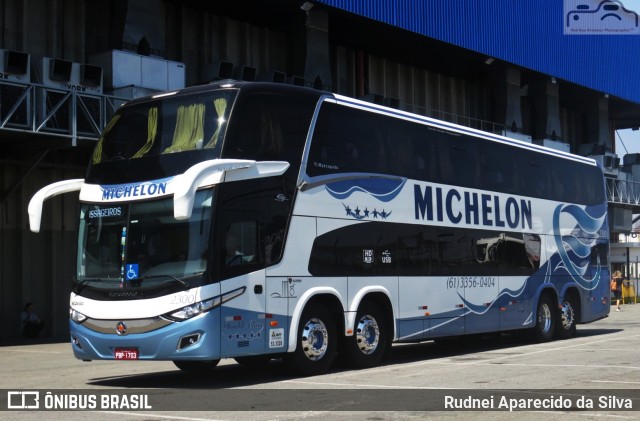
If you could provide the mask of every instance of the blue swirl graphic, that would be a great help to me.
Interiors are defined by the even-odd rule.
[[[491,303],[491,305],[486,305],[482,304],[480,305],[472,303],[464,298],[459,292],[458,294],[459,298],[464,302],[465,307],[470,311],[465,314],[468,314],[469,312],[481,315],[487,312],[503,295],[507,295],[511,297],[517,297],[521,295],[525,289],[527,282],[525,281],[521,287],[516,291],[505,288],[501,290]]]
[[[407,179],[361,178],[338,181],[325,185],[326,190],[335,198],[342,200],[347,198],[356,192],[363,192],[368,194],[383,202],[388,202],[394,199],[400,192]]]
[[[601,206],[588,209],[584,209],[575,205],[558,205],[554,211],[553,224],[554,237],[560,260],[553,270],[565,270],[579,286],[586,290],[592,290],[596,288],[601,278],[601,267],[599,259],[596,263],[595,273],[591,276],[587,273],[590,265],[591,250],[596,244],[598,237],[598,233],[606,222],[606,206]],[[573,219],[577,223],[571,232],[562,232],[560,226],[560,217]]]

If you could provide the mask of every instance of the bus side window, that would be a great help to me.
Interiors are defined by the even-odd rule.
[[[257,253],[257,231],[258,223],[254,220],[247,220],[245,221],[233,222],[227,225],[225,229],[224,262],[225,266],[239,266],[255,263],[257,260],[256,251]]]

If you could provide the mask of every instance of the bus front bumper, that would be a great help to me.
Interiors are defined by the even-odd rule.
[[[212,360],[220,358],[220,334],[215,327],[220,325],[220,318],[219,311],[211,311],[191,319],[180,322],[175,322],[155,330],[145,333],[117,334],[114,327],[113,333],[98,332],[70,320],[71,344],[75,357],[82,360],[114,360],[118,359],[129,360]]]

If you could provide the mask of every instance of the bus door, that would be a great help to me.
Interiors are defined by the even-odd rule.
[[[243,213],[237,212],[231,221],[227,220],[224,254],[221,262],[223,279],[221,283],[222,297],[226,294],[235,295],[234,290],[242,293],[222,306],[221,313],[221,357],[230,357],[263,354],[265,345],[265,269],[261,267],[258,246],[258,231],[259,223],[251,213]]]
[[[276,336],[280,335],[280,330],[273,331],[273,311],[267,313],[266,305],[268,292],[266,273],[268,268],[281,260],[284,236],[291,202],[283,190],[282,180],[276,176],[263,179],[243,181],[221,184],[219,190],[219,209],[217,218],[218,264],[220,274],[222,294],[243,288],[243,294],[223,305],[221,323],[222,357],[260,355],[273,350],[273,343],[269,344],[267,337],[271,334]]]

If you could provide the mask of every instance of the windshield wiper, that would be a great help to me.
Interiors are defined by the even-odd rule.
[[[90,282],[101,282],[106,280],[103,278],[85,278],[80,281],[77,284],[74,289],[76,293],[78,293]]]
[[[188,288],[190,287],[190,284],[183,280],[173,275],[165,274],[159,274],[157,275],[146,275],[130,280],[133,282],[142,282],[142,280],[156,278],[160,278],[165,277],[170,278],[170,279],[179,283],[185,287]]]

